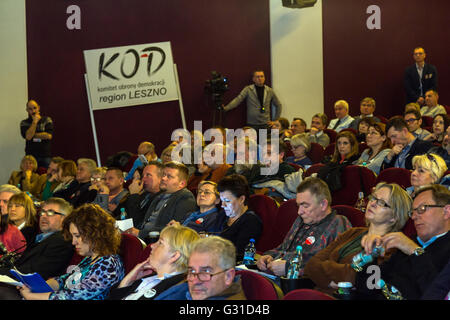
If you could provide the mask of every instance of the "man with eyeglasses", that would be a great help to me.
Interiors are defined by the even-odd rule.
[[[434,184],[422,188],[417,191],[410,216],[414,223],[417,233],[416,242],[401,232],[389,233],[381,237],[375,236],[368,240],[369,245],[366,249],[369,253],[376,246],[381,245],[387,250],[396,249],[390,259],[380,265],[380,277],[387,283],[396,287],[405,299],[420,299],[433,280],[446,265],[450,258],[450,201],[450,191],[443,186]],[[373,298],[380,297],[380,290],[371,289],[367,286],[369,274],[364,271],[357,273],[356,286],[359,291]]]
[[[155,300],[246,300],[241,283],[240,277],[235,275],[236,249],[232,242],[226,239],[216,236],[210,236],[196,241],[189,258],[186,282],[182,283],[167,290],[159,295]]]
[[[63,199],[54,197],[46,200],[43,204],[39,213],[39,227],[41,232],[36,237],[34,243],[27,243],[27,247],[20,257],[14,262],[14,266],[22,273],[38,273],[45,279],[53,277],[64,273],[73,255],[73,247],[70,241],[66,241],[61,233],[63,219],[72,211],[72,205]],[[17,290],[12,286],[0,285],[0,299],[9,299],[22,298]],[[0,274],[11,276],[9,271],[12,267],[3,266],[0,270]]]
[[[426,140],[427,137],[431,135],[431,134],[428,130],[421,128],[422,124],[422,117],[419,111],[415,109],[408,109],[404,114],[404,119],[407,123],[408,129],[417,139],[422,140]]]
[[[436,90],[438,83],[438,76],[436,66],[426,63],[425,62],[426,54],[423,47],[416,47],[413,52],[413,56],[415,63],[405,69],[403,82],[406,95],[406,103],[415,102],[422,106],[425,101],[424,96],[427,91],[432,89]]]

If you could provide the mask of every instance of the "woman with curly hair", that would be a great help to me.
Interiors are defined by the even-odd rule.
[[[121,236],[120,231],[115,227],[115,219],[96,204],[84,204],[76,209],[63,220],[63,234],[66,239],[71,239],[77,253],[85,258],[76,266],[66,274],[47,280],[48,285],[52,288],[54,292],[32,293],[28,287],[24,286],[20,289],[21,295],[28,300],[103,300],[109,294],[109,290],[124,277],[124,266],[118,253],[120,248]]]

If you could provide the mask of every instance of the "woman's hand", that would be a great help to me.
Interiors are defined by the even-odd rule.
[[[373,249],[378,246],[381,246],[383,243],[382,237],[380,235],[372,234],[367,234],[362,238],[361,243],[361,245],[366,253],[367,254],[371,254]],[[382,256],[384,255],[383,253]]]
[[[151,267],[149,262],[149,258],[143,262],[138,264],[123,278],[118,287],[120,288],[125,287],[130,285],[135,281],[153,273],[154,271]]]

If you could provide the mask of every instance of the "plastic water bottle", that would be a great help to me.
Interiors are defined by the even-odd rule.
[[[125,210],[126,209],[122,207],[120,210],[121,214],[120,212],[120,220],[125,220],[127,218],[127,214]]]
[[[354,270],[358,272],[362,271],[363,267],[371,262],[382,254],[384,253],[384,249],[382,246],[378,246],[373,249],[371,254],[366,254],[364,250],[357,254],[353,257],[351,266]]]
[[[404,299],[402,295],[398,289],[391,285],[386,284],[384,280],[383,279],[379,279],[377,283],[377,285],[382,291],[382,292],[386,299],[391,300],[402,300]]]
[[[254,264],[254,257],[256,252],[255,243],[255,239],[251,238],[249,243],[246,247],[244,252],[243,263],[245,265],[250,265]]]
[[[358,199],[355,206],[357,209],[363,212],[365,212],[366,208],[366,204],[364,198],[364,194],[363,192],[359,192],[358,195]]]
[[[292,259],[290,262],[289,268],[287,272],[286,278],[291,279],[298,279],[302,274],[302,265],[303,261],[302,256],[302,248],[299,244],[296,249],[296,254]]]

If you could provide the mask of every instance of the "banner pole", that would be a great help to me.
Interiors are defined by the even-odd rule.
[[[187,130],[185,119],[184,110],[182,100],[181,92],[180,88],[178,75],[177,66],[178,65],[174,64],[174,70],[175,80],[177,87],[178,98],[181,116],[183,128],[186,130]]]
[[[90,92],[89,90],[88,79],[87,74],[84,74],[86,88],[88,101],[90,116],[93,134],[95,150],[96,151],[97,163],[98,167],[101,167],[101,164],[99,151],[97,138],[96,131],[94,116],[92,107],[91,102]]]

